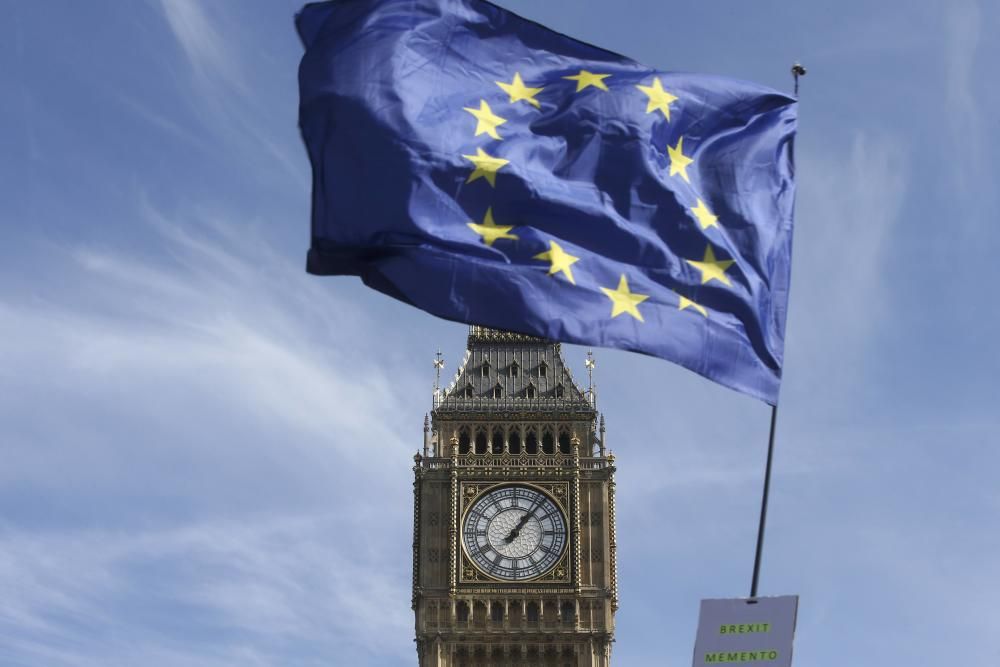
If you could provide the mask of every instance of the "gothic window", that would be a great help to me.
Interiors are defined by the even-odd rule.
[[[490,616],[492,622],[497,623],[502,623],[504,614],[504,608],[500,602],[494,601],[491,606]]]
[[[486,623],[486,604],[480,601],[476,601],[473,605],[473,622],[476,627],[485,627]]]
[[[542,439],[542,452],[545,454],[555,454],[554,443],[554,439],[552,433],[549,431],[544,431]]]
[[[488,361],[487,361],[483,363],[482,368],[482,376],[484,377],[488,377],[490,372],[490,365]]]
[[[533,384],[529,384],[525,390],[526,398],[530,399],[534,399],[536,395],[536,390]]]
[[[519,367],[516,361],[511,364],[510,369],[510,377],[518,377],[519,371]]]
[[[470,437],[468,429],[461,429],[459,436],[459,454],[468,454],[470,451]]]
[[[498,399],[502,397],[503,393],[503,389],[501,385],[497,383],[494,388],[493,393],[494,398]]]
[[[560,384],[556,386],[555,391],[555,396],[558,398],[562,398],[564,394],[564,388],[562,384]]]
[[[508,612],[510,625],[513,627],[518,627],[521,623],[523,615],[523,602],[515,600],[511,600],[509,604]]]
[[[459,623],[467,623],[469,619],[469,608],[467,603],[463,601],[459,601],[456,605],[456,616]]]
[[[472,398],[474,395],[474,389],[472,384],[470,383],[465,387],[465,391],[464,393],[466,398]]]
[[[429,602],[426,607],[428,620],[429,624],[433,626],[438,624],[438,604],[434,602]]]
[[[569,433],[565,431],[561,431],[559,435],[558,441],[559,449],[560,453],[567,455],[570,454],[570,437]]]
[[[512,429],[508,435],[508,447],[511,454],[521,454],[521,443],[519,431],[516,429]]]
[[[526,452],[533,455],[538,453],[538,443],[536,434],[533,429],[528,431],[525,442]]]
[[[529,623],[538,623],[539,619],[539,608],[536,602],[529,602],[526,607],[526,618]]]
[[[572,602],[564,601],[561,606],[561,619],[564,625],[572,625],[574,621],[575,610]]]
[[[503,449],[504,437],[503,430],[499,428],[495,428],[493,432],[491,450],[493,454],[503,454]]]
[[[547,377],[547,365],[543,360],[538,367],[538,373],[540,377]]]
[[[475,454],[485,454],[487,450],[487,435],[485,431],[481,429],[477,431],[475,438]]]

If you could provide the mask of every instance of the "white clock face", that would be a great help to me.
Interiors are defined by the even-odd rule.
[[[463,539],[466,550],[479,569],[494,578],[513,581],[533,579],[545,573],[555,565],[566,547],[566,524],[561,511],[549,496],[531,487],[514,485],[493,489],[475,501],[467,513],[463,529]]]

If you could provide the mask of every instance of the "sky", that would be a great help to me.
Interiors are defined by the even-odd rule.
[[[296,67],[302,51],[292,25],[296,1],[164,0],[5,0],[0,25],[0,665],[7,667],[414,665],[410,601],[412,465],[431,397],[434,353],[441,349],[449,376],[463,355],[467,330],[391,300],[350,279],[306,275],[310,173],[297,128]],[[799,189],[785,365],[760,594],[801,596],[794,662],[813,667],[1000,665],[1000,414],[998,410],[1000,203],[1000,92],[992,65],[1000,60],[1000,5],[972,0],[811,3],[635,0],[502,0],[502,6],[660,69],[723,74],[791,90],[790,64],[804,62],[796,158]],[[701,598],[744,597],[749,590],[769,420],[769,408],[661,360],[597,349],[595,379],[617,463],[620,595],[613,663],[620,667],[689,665]],[[585,377],[585,348],[563,346],[577,378]]]

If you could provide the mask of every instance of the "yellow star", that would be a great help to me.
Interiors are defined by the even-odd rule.
[[[472,222],[466,223],[473,231],[481,236],[483,241],[487,246],[491,246],[498,239],[506,239],[517,240],[518,236],[509,233],[513,226],[501,226],[496,224],[492,215],[492,210],[490,206],[486,212],[484,220],[482,224]]]
[[[547,275],[551,275],[562,272],[571,283],[576,284],[572,273],[571,266],[579,260],[579,257],[573,256],[566,252],[557,242],[549,240],[550,250],[544,252],[534,256],[534,259],[551,261],[551,265]]]
[[[612,310],[611,317],[613,318],[623,313],[627,313],[641,322],[645,322],[637,307],[641,303],[649,298],[649,296],[630,292],[625,274],[621,274],[620,280],[617,289],[613,290],[609,288],[600,288],[612,302]]]
[[[699,304],[679,294],[679,310],[684,310],[688,308],[692,308],[707,318],[708,316],[707,310]]]
[[[678,139],[677,147],[673,147],[667,146],[670,162],[669,176],[673,176],[679,173],[686,182],[691,183],[686,170],[689,165],[693,163],[693,159],[683,154],[683,136]]]
[[[579,74],[576,75],[563,77],[564,79],[577,81],[577,85],[576,92],[579,92],[591,86],[598,88],[605,91],[609,90],[603,79],[608,78],[611,74],[596,74],[582,69]]]
[[[659,109],[668,121],[670,120],[670,104],[680,98],[675,96],[663,89],[660,78],[654,78],[652,86],[647,86],[637,85],[636,87],[648,96],[648,101],[646,113],[651,113]]]
[[[470,183],[482,177],[486,179],[491,186],[495,187],[496,174],[500,169],[508,164],[509,160],[493,157],[488,154],[480,148],[477,148],[477,155],[463,155],[463,157],[469,160],[475,165],[475,169],[466,182]]]
[[[480,108],[478,109],[467,107],[463,108],[478,120],[475,135],[478,136],[485,133],[491,137],[498,140],[503,139],[495,129],[508,121],[494,114],[486,101],[481,99]]]
[[[703,201],[699,198],[695,207],[690,209],[692,213],[696,216],[698,222],[702,230],[708,229],[710,227],[714,226],[718,227],[718,217],[713,214],[707,207]]]
[[[689,264],[697,269],[701,272],[701,283],[704,284],[713,280],[717,280],[731,287],[731,282],[725,272],[734,262],[734,260],[717,260],[711,245],[706,245],[703,261],[688,260],[684,260]]]
[[[540,108],[540,103],[534,97],[544,89],[540,87],[538,88],[527,87],[524,83],[519,73],[515,73],[512,83],[506,83],[498,81],[494,82],[510,96],[510,103],[515,103],[522,100],[527,102],[536,108]]]

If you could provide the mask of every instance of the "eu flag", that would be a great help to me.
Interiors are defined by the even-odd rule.
[[[358,275],[371,287],[441,317],[576,343],[633,350],[671,360],[726,386],[776,405],[779,390],[789,281],[794,190],[792,155],[796,101],[787,95],[753,84],[719,77],[654,70],[619,55],[569,38],[481,0],[338,0],[307,5],[296,19],[306,50],[300,66],[300,126],[313,168],[312,237],[307,271],[321,275]]]

